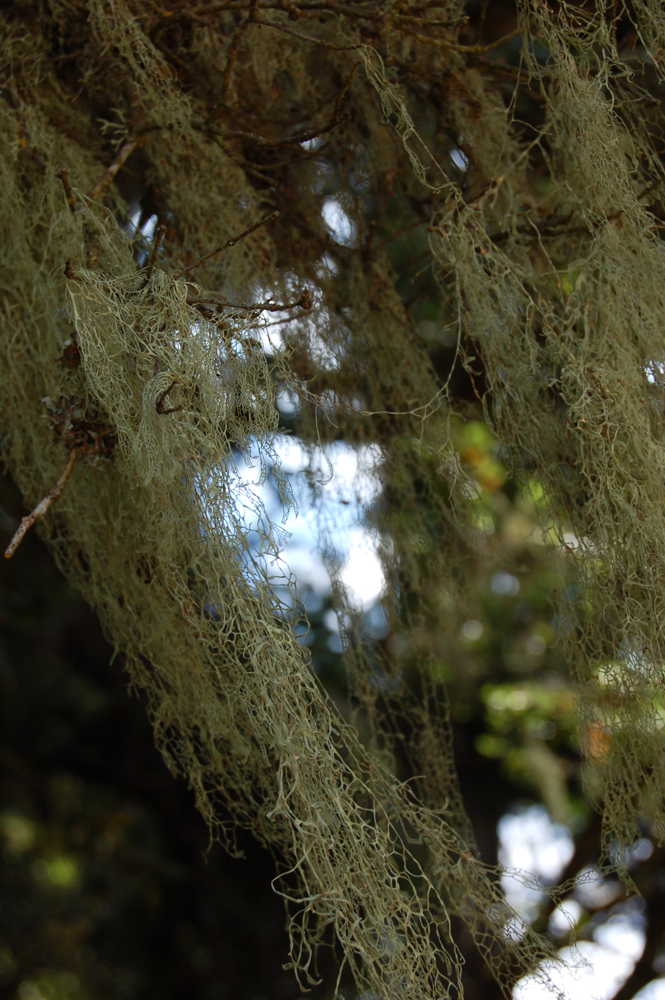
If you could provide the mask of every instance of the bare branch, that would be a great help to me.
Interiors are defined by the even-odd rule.
[[[242,138],[255,142],[268,149],[273,149],[290,145],[298,145],[305,141],[309,141],[331,131],[337,126],[351,117],[350,112],[343,112],[338,118],[330,121],[327,125],[320,128],[307,129],[287,138],[274,138],[263,136],[258,133],[242,130],[222,131],[213,126],[203,126],[203,131],[209,131],[223,139]]]
[[[168,395],[177,384],[177,380],[174,380],[164,392],[160,394],[156,401],[156,412],[161,415],[164,415],[180,411],[184,408],[182,404],[170,407],[165,407],[164,403]]]
[[[313,305],[312,295],[309,289],[305,289],[298,300],[290,303],[274,303],[271,299],[261,303],[244,304],[232,302],[218,297],[196,297],[188,298],[187,303],[194,306],[205,305],[213,305],[257,313],[262,311],[275,312],[285,311],[295,308],[302,308],[308,311],[312,309]]]
[[[321,156],[328,147],[328,143],[323,143],[318,147],[308,152],[304,152],[300,155],[289,159],[269,164],[260,164],[240,158],[236,158],[232,157],[238,164],[244,168],[250,169],[255,168],[256,171],[273,170],[287,166],[303,163],[307,161]],[[265,178],[269,180],[274,183],[273,178]]]
[[[157,229],[154,238],[153,245],[142,287],[145,288],[149,282],[156,264],[158,252],[166,232],[166,225],[160,225]]]
[[[410,29],[405,25],[398,25],[403,32],[423,43],[432,44],[461,53],[480,54],[487,52],[502,45],[514,37],[520,34],[522,29],[518,27],[512,31],[498,39],[486,45],[462,45],[445,38],[436,38],[424,35]]]
[[[180,278],[192,270],[201,266],[215,255],[233,247],[240,241],[258,229],[270,223],[280,216],[280,211],[275,211],[243,232],[227,241],[224,245],[216,248],[186,267],[174,273],[171,277],[175,280]]]
[[[256,18],[255,23],[282,31],[302,40],[328,48],[339,51],[346,51],[359,48],[357,44],[347,45],[336,45],[319,38],[299,32],[285,25]]]
[[[69,174],[68,169],[64,168],[55,174],[62,182],[64,189],[66,199],[72,214],[75,215],[77,210],[77,206],[69,178]]]
[[[222,80],[223,85],[220,106],[223,107],[227,102],[230,91],[233,71],[237,57],[239,47],[243,36],[250,22],[250,17],[248,17],[237,27],[229,50]]]
[[[66,484],[71,475],[79,449],[73,449],[70,454],[65,470],[56,484],[40,502],[31,513],[22,519],[20,524],[5,552],[5,558],[11,558],[27,532],[37,520],[45,514],[51,505],[59,499]]]
[[[114,179],[118,172],[132,153],[142,141],[143,137],[141,132],[130,137],[121,148],[113,161],[109,166],[107,170],[87,196],[89,200],[94,201],[106,188]]]

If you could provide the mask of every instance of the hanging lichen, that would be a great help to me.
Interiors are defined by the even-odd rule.
[[[44,501],[32,517],[68,576],[94,605],[134,684],[146,692],[158,746],[172,770],[186,775],[212,832],[231,847],[239,823],[276,851],[290,920],[292,966],[305,983],[312,975],[315,949],[331,924],[360,987],[382,998],[459,996],[462,959],[451,936],[451,915],[464,920],[508,997],[516,980],[555,954],[550,943],[521,925],[478,855],[458,790],[446,703],[428,667],[428,642],[438,614],[432,579],[461,602],[476,539],[466,478],[452,447],[450,421],[472,387],[519,477],[536,474],[559,526],[569,522],[578,539],[560,596],[559,631],[581,694],[582,730],[607,733],[603,754],[589,753],[589,786],[604,809],[607,842],[631,843],[644,809],[665,829],[665,785],[659,701],[665,652],[665,461],[663,417],[665,259],[650,199],[663,179],[662,138],[652,104],[661,97],[659,11],[645,2],[608,18],[605,9],[521,2],[516,30],[496,47],[460,42],[466,23],[461,4],[272,2],[160,5],[150,0],[49,0],[5,5],[1,17],[0,172],[3,454],[29,505]],[[274,449],[279,385],[300,400],[299,434],[312,449],[334,436],[375,447],[384,503],[367,514],[385,537],[386,604],[396,630],[411,637],[420,658],[419,683],[408,685],[389,650],[382,656],[392,696],[379,695],[361,635],[346,644],[350,691],[371,726],[365,745],[328,699],[315,678],[270,568],[281,534],[237,471],[238,454],[274,472],[286,510],[294,502]],[[420,261],[440,302],[447,347],[431,348],[417,333],[418,276],[396,274],[384,250],[401,231],[422,236]],[[390,716],[409,719],[415,786],[401,785],[390,768]],[[331,240],[323,210],[328,202],[349,223],[347,245]],[[356,194],[325,187],[334,172],[353,171]],[[633,42],[631,62],[616,47],[620,18]],[[280,329],[267,348],[267,317],[275,315]],[[513,90],[502,102],[496,80],[508,76]],[[337,579],[340,614],[354,619]]]

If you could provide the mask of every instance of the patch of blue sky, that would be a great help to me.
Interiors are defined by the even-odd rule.
[[[549,1000],[557,994],[567,1000],[611,1000],[631,974],[644,949],[646,941],[642,899],[629,899],[607,909],[621,893],[619,883],[590,871],[578,873],[583,877],[573,893],[554,913],[550,922],[550,929],[554,936],[565,934],[574,927],[584,910],[598,911],[591,921],[593,940],[583,940],[559,950],[557,961],[544,962],[533,973],[521,979],[513,989],[513,1000]],[[498,824],[500,862],[512,871],[502,876],[502,887],[508,901],[527,924],[534,919],[545,897],[538,884],[554,884],[560,877],[574,852],[574,841],[568,828],[553,821],[542,805],[533,805],[507,813]],[[665,1000],[665,981],[656,980],[637,995],[642,1000]]]
[[[499,841],[499,861],[506,871],[501,880],[502,888],[508,902],[528,923],[537,917],[544,895],[538,884],[554,884],[574,853],[574,842],[570,830],[562,824],[553,821],[544,807],[540,805],[533,805],[523,809],[517,809],[504,815],[499,822],[497,829]],[[529,873],[530,877],[524,878],[522,873]]]
[[[293,574],[298,587],[329,594],[331,582],[324,555],[326,549],[340,567],[339,578],[358,607],[366,609],[374,604],[385,587],[379,552],[379,540],[363,521],[364,508],[376,498],[380,489],[380,481],[374,469],[380,459],[379,448],[355,447],[344,442],[328,444],[322,449],[307,450],[297,438],[278,434],[273,447],[282,473],[292,488],[299,509],[287,518],[286,530],[277,537],[280,561]],[[258,532],[253,535],[248,517],[252,504],[274,525],[281,521],[283,508],[275,480],[274,468],[269,459],[265,480],[256,464],[250,466],[244,457],[236,456],[237,479],[234,486],[237,491],[236,506],[248,529],[250,545],[258,545]],[[265,521],[260,527],[265,532]]]

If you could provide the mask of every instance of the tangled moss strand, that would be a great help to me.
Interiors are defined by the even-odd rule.
[[[201,11],[144,0],[6,3],[0,16],[0,172],[3,456],[29,504],[35,504],[57,479],[72,448],[81,455],[58,505],[38,525],[66,574],[91,600],[134,685],[146,692],[157,744],[171,770],[186,775],[211,832],[233,849],[233,828],[242,824],[281,858],[276,885],[290,912],[291,964],[303,984],[313,980],[315,951],[331,925],[361,990],[384,999],[461,996],[461,955],[451,935],[452,915],[466,924],[508,998],[517,979],[557,954],[548,939],[516,923],[492,869],[479,859],[455,774],[449,715],[423,653],[418,684],[410,690],[388,648],[381,664],[397,696],[380,697],[361,637],[345,649],[352,701],[370,720],[364,744],[317,682],[269,564],[281,542],[258,496],[238,476],[239,454],[273,471],[285,508],[294,502],[277,456],[278,388],[286,386],[300,406],[298,433],[311,452],[335,437],[374,448],[384,501],[364,514],[385,538],[386,604],[396,628],[423,648],[440,615],[431,580],[459,602],[478,546],[469,484],[452,443],[450,421],[480,399],[516,477],[539,479],[561,535],[568,524],[580,541],[567,563],[576,587],[561,588],[561,639],[581,695],[581,733],[599,727],[609,735],[602,755],[587,747],[588,785],[604,810],[606,842],[632,843],[641,807],[665,830],[665,784],[659,699],[665,655],[665,463],[663,407],[665,268],[656,195],[663,178],[663,138],[652,109],[661,99],[658,5],[632,4],[636,60],[656,66],[636,79],[605,8],[520,0],[516,32],[494,49],[468,40],[461,3],[395,5],[229,4]],[[415,790],[395,777],[387,734],[396,715],[408,720],[414,773],[426,775]],[[418,333],[425,305],[439,309],[440,342],[432,346]],[[612,650],[613,698],[598,697],[597,668]],[[330,561],[339,607],[353,633],[354,610]],[[327,227],[331,206],[346,219],[346,235]],[[194,268],[199,259],[249,229],[248,236]],[[513,81],[506,94],[496,81],[501,72]]]

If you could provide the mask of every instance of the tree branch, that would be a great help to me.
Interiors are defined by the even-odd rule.
[[[118,172],[132,153],[142,141],[143,137],[143,133],[137,133],[129,138],[121,148],[113,161],[109,166],[107,170],[87,196],[89,200],[94,201],[106,188],[114,179]]]
[[[5,552],[5,558],[11,558],[27,532],[37,520],[45,514],[51,505],[59,499],[66,484],[71,475],[79,449],[73,449],[70,454],[65,470],[56,484],[34,509],[30,514],[22,518],[20,525],[10,542]]]
[[[66,199],[72,215],[75,215],[77,211],[77,207],[73,192],[69,178],[69,174],[68,169],[64,168],[55,174],[62,182],[64,189]]]
[[[240,241],[258,229],[268,224],[280,216],[280,211],[275,211],[265,218],[229,240],[223,245],[214,249],[191,264],[172,275],[173,280],[181,278],[192,270],[201,266],[215,255],[233,247]]]
[[[248,304],[236,303],[217,297],[198,297],[188,298],[187,303],[194,306],[203,305],[213,305],[253,312],[278,312],[300,307],[308,311],[312,309],[313,305],[312,295],[309,289],[305,289],[298,300],[290,303],[275,303],[271,300],[261,303]]]

